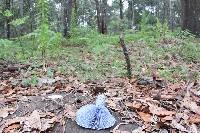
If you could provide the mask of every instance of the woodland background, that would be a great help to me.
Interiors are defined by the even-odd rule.
[[[117,119],[116,125],[110,130],[115,133],[124,133],[126,129],[128,133],[154,133],[181,132],[200,133],[200,127],[200,20],[200,0],[81,0],[0,0],[0,132],[63,132],[92,133],[96,131],[86,130],[78,127],[74,121],[77,109],[86,104],[93,102],[96,95],[100,93],[104,93],[108,97],[107,106]],[[129,128],[120,129],[119,126],[123,125],[132,127]],[[111,131],[105,130],[105,133],[109,133]]]

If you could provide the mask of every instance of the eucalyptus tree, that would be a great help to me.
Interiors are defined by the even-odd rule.
[[[182,14],[182,28],[185,30],[186,29],[190,30],[193,34],[195,34],[199,36],[200,34],[200,1],[198,0],[181,0]]]

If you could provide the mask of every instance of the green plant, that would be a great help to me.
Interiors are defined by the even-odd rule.
[[[49,3],[48,5],[48,0],[38,0],[38,8],[39,12],[38,17],[39,22],[38,37],[37,39],[39,44],[38,47],[42,54],[43,63],[43,67],[45,67],[46,61],[45,62],[48,48],[49,49],[53,49],[57,47],[61,43],[62,37],[60,33],[55,33],[50,30],[48,20],[48,9]],[[53,52],[52,50],[51,52]]]
[[[11,57],[12,53],[10,50],[12,47],[14,43],[13,41],[5,39],[0,39],[0,57],[2,58],[6,58]]]
[[[32,75],[34,76],[31,76],[31,86],[36,86],[38,83],[38,77],[36,75]]]
[[[20,28],[21,30],[22,25],[25,24],[25,23],[29,17],[27,16],[22,18],[16,19],[10,22],[10,24],[14,26],[17,32],[20,33],[21,33]],[[17,37],[17,41],[18,41],[21,48],[22,54],[23,54],[23,58],[25,58],[25,51],[23,47],[21,38],[20,37],[21,34],[19,34]]]
[[[27,78],[23,78],[25,79],[22,79],[22,85],[25,87],[29,87],[31,85],[31,81]]]
[[[5,10],[3,13],[3,14],[5,17],[9,17],[13,16],[13,13],[9,10]]]
[[[53,78],[54,74],[54,70],[53,70],[50,68],[48,68],[47,71],[47,76]]]
[[[75,7],[72,7],[71,21],[70,24],[70,37],[72,37],[73,38],[77,36],[78,29],[77,26],[77,16],[76,12]]]
[[[186,42],[182,44],[180,50],[179,49],[179,54],[186,60],[188,61],[199,62],[200,60],[199,61],[200,57],[200,45],[198,44],[193,43],[189,42]]]

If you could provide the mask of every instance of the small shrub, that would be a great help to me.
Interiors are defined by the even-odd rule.
[[[182,57],[186,60],[190,62],[191,61],[195,62],[199,62],[200,60],[200,46],[199,44],[189,43],[183,43],[180,49],[179,53],[181,56]]]

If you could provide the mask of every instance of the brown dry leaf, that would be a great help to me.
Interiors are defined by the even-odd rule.
[[[133,103],[127,102],[129,103],[125,103],[126,106],[132,109],[141,109],[142,105],[140,102],[138,102],[134,101]]]
[[[24,121],[26,119],[23,117],[17,117],[15,118],[6,120],[6,121],[0,128],[0,133],[4,132],[4,130],[13,124],[18,123],[20,123]]]
[[[139,112],[138,113],[139,115],[144,122],[151,122],[151,115],[147,113]]]
[[[161,99],[164,100],[175,99],[175,95],[161,95]]]
[[[199,133],[200,132],[195,124],[192,124],[190,128],[191,131],[189,132],[194,133]]]
[[[173,117],[171,116],[166,116],[163,118],[161,118],[161,121],[164,122],[173,120]]]
[[[42,118],[41,121],[42,126],[41,129],[42,132],[46,131],[54,126],[54,122],[55,123],[57,119],[54,117],[52,119],[48,119]]]
[[[149,108],[150,112],[153,114],[154,114],[158,116],[171,116],[177,113],[175,112],[166,110],[166,109],[159,107],[155,105],[153,105],[151,104]]]
[[[200,123],[200,115],[194,114],[196,115],[192,115],[188,120],[188,122],[192,124],[196,124]]]
[[[108,102],[107,103],[109,107],[116,110],[117,108],[117,104],[115,103],[116,102],[110,99],[106,101]]]
[[[190,97],[189,96],[185,96],[185,97],[182,102],[182,106],[183,106],[188,109],[195,113],[199,114],[200,116],[200,108],[196,103],[196,102],[191,101]]]
[[[64,91],[67,92],[68,92],[74,88],[69,84],[67,86],[66,84]]]
[[[21,126],[19,122],[15,123],[14,123],[5,128],[4,129],[4,133],[11,133],[14,132],[12,133],[17,132],[15,131],[21,127]]]
[[[7,97],[11,95],[15,92],[11,87],[7,86],[3,87],[2,91],[0,91],[0,93],[4,94],[4,97]]]
[[[37,129],[41,130],[42,126],[41,124],[40,115],[38,111],[36,110],[34,110],[30,116],[31,117],[27,117],[24,122],[25,126],[24,124],[26,130],[27,129],[31,129],[29,128],[33,129]]]
[[[182,83],[176,83],[174,84],[170,84],[168,87],[172,90],[180,89],[184,86],[183,85]]]
[[[64,113],[66,117],[71,119],[75,119],[76,113],[76,111],[73,106],[69,105],[64,105],[66,106],[65,109]]]
[[[179,123],[177,122],[175,121],[177,120],[172,120],[171,126],[183,132],[187,132],[187,129]]]
[[[13,114],[16,110],[12,108],[7,108],[3,109],[0,109],[0,117],[5,118],[10,114]]]
[[[1,109],[0,112],[0,117],[5,118],[9,115],[9,112],[7,110],[3,109]]]

